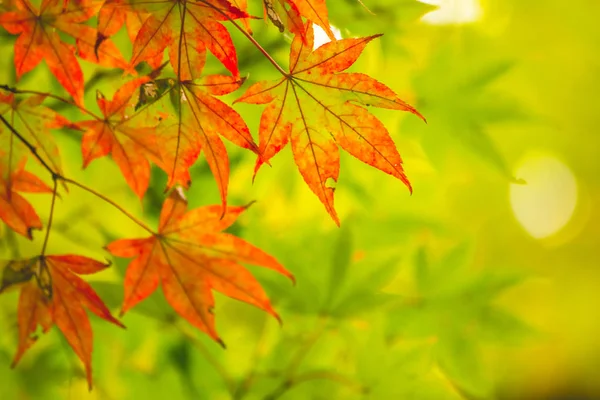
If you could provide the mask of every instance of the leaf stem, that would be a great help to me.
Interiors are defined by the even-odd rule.
[[[55,205],[55,201],[57,196],[57,177],[53,175],[53,191],[49,216],[48,223],[46,228],[46,232],[42,248],[40,255],[43,257],[45,254],[46,249],[49,238],[52,225]]]
[[[216,7],[212,4],[204,0],[199,0],[200,3],[202,3],[218,12],[234,25],[234,27],[242,33],[268,60],[283,76],[288,77],[289,73],[284,70],[277,62],[256,40],[256,39],[242,27],[232,18],[220,9]]]
[[[31,90],[23,90],[8,86],[9,85],[1,84],[0,88],[15,94],[22,94],[39,95],[51,98],[72,106],[76,107],[84,113],[89,115],[98,121],[103,119],[95,114],[84,107],[77,104],[73,101],[50,93]]]
[[[213,356],[210,353],[207,348],[203,345],[201,341],[177,323],[175,321],[173,325],[177,331],[178,331],[188,340],[200,351],[207,361],[215,370],[221,377],[229,393],[234,393],[234,384],[233,380],[221,363]]]
[[[264,397],[265,400],[274,400],[278,398],[293,387],[296,384],[304,381],[307,379],[302,379],[302,375],[297,375],[296,372],[307,355],[326,330],[329,321],[327,316],[318,316],[316,329],[311,336],[302,344],[282,375],[283,380],[274,390]]]
[[[36,148],[15,129],[4,117],[5,116],[0,115],[0,120],[12,133],[14,135],[25,145],[34,156],[51,175],[54,180],[58,175],[39,154]]]
[[[286,374],[289,378],[294,375],[304,359],[308,354],[313,347],[327,329],[328,321],[328,316],[318,316],[317,326],[313,334],[304,344],[299,350],[288,366]]]
[[[259,364],[260,359],[260,355],[266,344],[267,318],[266,316],[262,318],[262,324],[259,337],[257,340],[252,357],[251,368],[236,388],[232,396],[233,400],[240,400],[248,393],[254,382]]]
[[[145,224],[130,213],[117,203],[97,191],[78,182],[69,178],[59,175],[57,179],[61,179],[64,182],[76,186],[85,191],[99,198],[117,209],[126,216],[132,221],[142,228],[154,236],[155,232]]]

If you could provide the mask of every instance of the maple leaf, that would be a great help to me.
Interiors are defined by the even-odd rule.
[[[0,157],[0,219],[16,232],[32,240],[32,229],[42,229],[42,223],[34,208],[18,192],[41,193],[51,193],[52,189],[32,173],[24,170],[25,163],[24,160],[7,176],[2,169],[3,161],[3,157]]]
[[[0,91],[0,115],[3,120],[0,124],[0,218],[16,232],[31,239],[33,229],[42,229],[42,222],[33,207],[17,192],[42,193],[53,192],[44,182],[29,172],[25,171],[25,166],[30,155],[30,149],[25,146],[4,123],[9,123],[11,127],[16,127],[22,137],[34,146],[37,155],[51,168],[57,173],[61,172],[60,161],[58,150],[54,141],[47,131],[69,124],[66,120],[51,110],[40,105],[45,96],[33,96],[23,100],[17,100],[12,92],[6,94]]]
[[[180,190],[174,190],[165,201],[160,215],[158,233],[146,238],[117,240],[107,246],[107,250],[117,257],[134,258],[129,264],[125,278],[125,291],[121,314],[123,314],[150,295],[161,284],[166,299],[177,313],[215,340],[222,344],[215,328],[213,308],[214,304],[212,289],[255,306],[278,318],[260,284],[240,263],[253,264],[274,270],[292,279],[292,275],[271,256],[241,239],[221,231],[233,224],[246,207],[228,207],[223,216],[221,206],[206,206],[187,211],[187,203]]]
[[[402,160],[385,126],[362,106],[369,106],[408,111],[422,117],[415,109],[403,101],[387,86],[364,74],[342,72],[354,63],[368,43],[381,35],[330,42],[313,51],[314,36],[311,24],[305,26],[305,42],[299,34],[293,39],[290,56],[290,72],[280,80],[256,82],[236,101],[254,104],[268,104],[261,117],[259,132],[259,150],[261,155],[255,167],[255,173],[290,141],[295,161],[306,183],[318,197],[338,226],[339,220],[334,207],[334,184],[339,179],[339,157],[338,146],[360,160],[398,178],[410,188],[410,184],[402,167]]]
[[[297,12],[308,20],[311,21],[321,27],[326,33],[330,40],[335,41],[336,39],[331,29],[328,16],[328,9],[325,0],[286,0]],[[303,40],[308,37],[303,34]],[[295,33],[297,32],[291,31]]]
[[[35,147],[37,155],[57,174],[62,174],[59,152],[53,137],[48,133],[52,129],[57,129],[69,125],[69,121],[52,110],[41,105],[46,96],[36,95],[24,99],[19,99],[12,93],[4,93],[0,90],[0,113],[24,139]],[[0,155],[6,155],[5,161],[10,162],[2,167],[5,174],[10,174],[15,167],[30,155],[30,149],[23,144],[5,124],[0,124]]]
[[[247,13],[247,7],[248,9],[247,0],[231,0],[232,5],[238,9],[245,13]],[[245,17],[242,21],[244,25],[244,27],[248,33],[252,34],[252,30],[250,24],[250,19]]]
[[[324,0],[263,0],[265,19],[269,19],[282,33],[287,28],[291,33],[300,35],[304,41],[306,39],[304,25],[302,20],[302,16],[320,26],[326,33],[330,40],[336,40],[329,23],[328,10]]]
[[[220,191],[223,208],[226,204],[229,175],[229,158],[224,144],[220,137],[224,137],[238,146],[252,151],[258,154],[258,147],[254,142],[250,132],[242,117],[228,105],[215,97],[231,93],[240,87],[245,79],[221,75],[208,75],[196,80],[179,82],[170,78],[146,84],[141,89],[151,93],[156,92],[155,96],[146,100],[146,104],[158,103],[161,98],[169,98],[176,112],[165,116],[157,130],[157,136],[160,143],[161,160],[157,163],[169,176],[167,187],[179,184],[187,188],[190,184],[189,168],[196,160],[202,150]],[[155,108],[148,108],[149,112]]]
[[[125,23],[128,36],[133,43],[147,16],[147,14],[134,10],[127,6],[126,0],[106,0],[103,4],[98,13],[98,20],[96,46],[97,47],[105,40],[119,31]]]
[[[234,45],[228,31],[219,21],[230,20],[249,17],[249,15],[235,7],[225,0],[203,0],[196,2],[179,0],[165,1],[161,0],[149,1],[142,1],[132,0],[129,5],[135,9],[150,14],[139,31],[133,45],[133,55],[130,64],[134,66],[142,61],[146,61],[155,69],[162,61],[164,50],[169,47],[169,55],[171,64],[178,74],[180,80],[186,80],[198,78],[205,62],[207,48],[234,76],[238,76],[237,57]]]
[[[91,361],[93,346],[93,332],[85,308],[103,319],[120,327],[125,327],[113,316],[92,287],[77,275],[91,274],[101,271],[110,265],[86,257],[73,255],[53,255],[51,256],[40,256],[26,260],[13,260],[5,264],[0,285],[0,292],[14,285],[22,285],[18,306],[18,315],[19,345],[13,361],[14,368],[23,355],[37,340],[35,333],[39,324],[44,334],[55,324],[84,365],[89,388],[92,388],[92,370]]]
[[[130,100],[132,96],[141,85],[149,81],[149,76],[129,81],[117,90],[112,100],[108,100],[98,91],[97,96],[97,103],[104,117],[102,120],[89,120],[77,123],[79,127],[85,130],[82,141],[83,168],[87,167],[94,159],[111,154],[113,159],[120,169],[126,181],[141,200],[148,187],[150,176],[150,159],[159,162],[160,156],[154,126],[147,126],[141,125],[140,118],[131,118],[127,113]]]
[[[279,30],[280,32],[284,32],[286,27],[292,34],[304,34],[303,23],[300,13],[295,4],[286,0],[263,0],[265,20],[268,18]]]
[[[15,0],[7,3],[11,6],[7,12],[0,14],[0,23],[10,34],[19,35],[15,43],[15,63],[17,79],[34,68],[44,59],[50,70],[79,106],[83,104],[84,77],[75,55],[75,50],[73,46],[60,40],[60,31],[76,39],[76,48],[81,58],[104,66],[126,68],[127,64],[112,41],[106,40],[97,46],[95,29],[83,23],[96,14],[102,5],[103,0],[43,0],[39,10],[28,0]]]

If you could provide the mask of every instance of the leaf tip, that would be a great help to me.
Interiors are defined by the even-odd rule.
[[[115,318],[113,318],[112,317],[111,322],[120,328],[124,329],[126,330],[127,328],[122,322]]]
[[[428,122],[426,118],[414,107],[410,106],[411,105],[406,104],[407,107],[406,110],[420,118],[421,120],[427,124],[428,124]]]
[[[271,314],[277,321],[280,327],[283,327],[283,322],[281,318],[278,313],[273,310],[272,309]]]
[[[251,201],[245,205],[241,206],[241,209],[242,207],[243,211],[245,211],[249,208],[254,204],[258,202],[255,200],[253,200]]]
[[[331,216],[338,228],[342,227],[341,226],[341,224],[339,218],[335,212],[335,210],[332,214],[331,212]]]

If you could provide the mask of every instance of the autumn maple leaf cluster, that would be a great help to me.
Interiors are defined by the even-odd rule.
[[[5,261],[0,279],[0,292],[11,287],[21,287],[18,309],[19,344],[14,364],[35,341],[38,324],[44,332],[56,324],[85,366],[91,388],[92,331],[85,309],[116,325],[121,326],[91,287],[79,276],[104,270],[108,265],[79,255],[47,255],[54,207],[70,186],[85,190],[112,204],[148,232],[146,238],[117,240],[105,247],[115,257],[132,258],[125,277],[122,315],[161,286],[166,299],[178,314],[220,343],[215,327],[213,290],[260,308],[277,317],[262,287],[241,264],[255,264],[294,278],[275,258],[239,238],[224,232],[246,208],[228,206],[229,158],[222,138],[256,154],[255,173],[289,142],[300,174],[336,223],[340,222],[334,207],[334,183],[339,179],[340,148],[364,162],[403,181],[410,189],[400,156],[385,126],[367,110],[367,106],[407,111],[420,115],[385,85],[364,74],[345,72],[376,36],[335,40],[329,24],[325,0],[263,0],[264,15],[277,29],[293,34],[288,70],[283,69],[253,38],[246,0],[106,0],[44,0],[38,5],[26,0],[9,0],[0,4],[0,25],[15,37],[14,62],[17,80],[43,62],[70,97],[0,85],[0,218],[9,229],[31,240],[33,230],[46,229],[42,251],[31,258]],[[83,183],[72,180],[63,174],[59,150],[50,131],[68,129],[80,132],[83,169],[96,159],[110,155],[131,189],[141,200],[148,188],[152,163],[168,175],[167,191],[156,231],[133,217],[124,208]],[[241,115],[218,97],[235,92],[245,83],[239,72],[236,48],[226,26],[240,31],[281,73],[280,80],[253,83],[235,102],[265,104],[258,131],[258,145]],[[128,78],[110,98],[97,91],[96,100],[100,115],[86,108],[84,98],[86,81],[79,60],[122,71]],[[191,184],[189,168],[202,156],[215,178],[222,204],[188,210],[183,190]],[[22,193],[46,193],[51,195],[49,219],[45,225]],[[81,112],[82,118],[71,121],[42,103],[49,97]],[[131,57],[125,58],[111,37],[124,27],[133,45]],[[209,52],[224,66],[225,74],[209,75],[202,73]],[[322,27],[332,41],[314,50],[313,23]],[[37,163],[47,170],[50,182],[27,171],[28,163]],[[152,72],[142,75],[142,64],[148,65]]]

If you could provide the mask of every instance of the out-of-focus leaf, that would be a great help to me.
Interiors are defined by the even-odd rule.
[[[518,337],[525,333],[525,329],[516,318],[497,312],[492,303],[501,292],[521,281],[525,275],[508,271],[487,271],[476,272],[467,268],[471,259],[469,246],[465,244],[455,247],[437,262],[430,263],[428,254],[422,248],[417,251],[414,272],[418,293],[412,298],[407,298],[391,311],[388,321],[388,334],[390,338],[433,338],[435,342],[434,353],[442,369],[460,393],[464,393],[475,398],[487,398],[491,387],[480,355],[478,339],[485,335],[490,340],[501,337],[503,331]]]
[[[381,32],[394,32],[394,36],[386,34],[381,38],[381,46],[387,51],[392,51],[395,56],[403,50],[397,46],[397,38],[405,33],[408,28],[419,20],[424,14],[438,7],[415,0],[388,0],[368,1],[346,0],[330,8],[330,18],[333,25],[344,31],[348,32],[350,36],[366,36]],[[348,24],[348,21],[355,21],[355,24]]]
[[[479,319],[479,329],[476,337],[482,340],[487,340],[492,342],[511,345],[515,345],[523,343],[523,341],[539,336],[539,333],[531,326],[522,320],[504,310],[494,306],[489,306],[481,311],[481,315]]]
[[[344,283],[351,260],[351,255],[353,250],[352,237],[349,228],[346,226],[340,229],[339,236],[334,246],[333,256],[331,262],[331,267],[329,275],[329,285],[327,293],[327,298],[324,306],[327,308],[331,306]]]
[[[183,385],[187,390],[190,396],[196,398],[202,397],[194,385],[193,368],[193,364],[191,358],[192,347],[189,341],[185,340],[181,340],[168,350],[168,358],[170,362],[179,374]]]
[[[508,98],[500,89],[490,87],[502,79],[515,63],[492,56],[484,50],[487,43],[472,30],[467,30],[461,34],[462,44],[470,52],[482,55],[471,60],[465,65],[462,52],[458,48],[455,42],[446,42],[439,47],[432,57],[427,67],[414,77],[414,88],[418,96],[419,109],[427,116],[429,124],[426,131],[411,121],[406,121],[405,129],[410,132],[423,132],[423,145],[433,163],[441,167],[448,158],[456,153],[449,150],[456,143],[488,163],[508,179],[515,180],[501,153],[486,131],[487,126],[493,123],[524,120],[525,114],[517,100]]]
[[[491,387],[488,376],[487,378],[482,369],[482,365],[481,354],[476,343],[463,337],[451,336],[444,339],[444,346],[436,346],[438,363],[443,371],[453,382],[460,393],[465,394],[467,398],[489,398]]]

